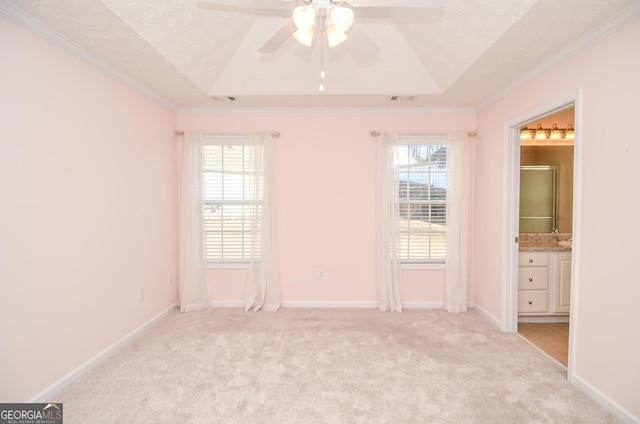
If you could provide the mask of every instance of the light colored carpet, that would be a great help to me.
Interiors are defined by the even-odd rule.
[[[283,309],[275,313],[246,313],[238,309],[211,309],[187,314],[174,313],[96,368],[92,373],[68,387],[55,401],[64,402],[65,424],[146,423],[457,423],[616,423],[615,418],[566,381],[566,371],[516,335],[502,333],[474,311],[464,314],[410,310],[400,314],[358,309]]]

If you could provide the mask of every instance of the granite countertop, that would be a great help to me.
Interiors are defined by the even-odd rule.
[[[565,233],[554,233],[548,234],[544,233],[540,234],[532,233],[520,233],[519,238],[519,251],[526,252],[570,252],[572,249],[571,245],[560,245],[561,241],[564,244],[570,240],[571,240],[571,234]]]
[[[559,245],[558,241],[519,241],[519,251],[528,252],[569,252],[573,249],[569,246],[563,246]]]

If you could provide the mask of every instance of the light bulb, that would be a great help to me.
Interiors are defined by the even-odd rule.
[[[324,85],[321,83],[319,87],[319,91],[322,92],[324,91]]]
[[[324,70],[321,70],[320,76],[321,78],[325,78],[326,74]]]
[[[333,47],[339,45],[347,39],[347,35],[343,32],[339,31],[333,26],[326,28],[326,32],[328,41],[328,46]]]
[[[311,47],[313,40],[314,30],[313,28],[309,31],[308,31],[300,29],[298,30],[293,34],[294,38],[302,44],[308,47]]]
[[[295,8],[292,16],[295,26],[299,29],[305,31],[309,31],[316,26],[316,8],[312,5],[308,5],[306,6],[299,6]]]
[[[341,32],[345,32],[353,25],[354,19],[354,13],[352,9],[333,5],[329,11],[329,17],[333,25],[337,31]]]

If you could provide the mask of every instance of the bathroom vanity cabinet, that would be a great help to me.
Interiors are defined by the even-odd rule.
[[[564,313],[569,314],[570,310],[571,282],[571,262],[572,258],[571,253],[553,253],[554,261],[553,259],[555,277],[554,281],[555,285],[555,292],[553,308],[554,313]]]
[[[571,268],[571,252],[519,252],[518,282],[518,315],[526,316],[568,315],[570,310]]]

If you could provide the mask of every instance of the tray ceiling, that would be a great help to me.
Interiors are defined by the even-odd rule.
[[[632,0],[477,0],[443,0],[443,7],[432,9],[385,9],[355,8],[356,31],[340,46],[329,49],[325,57],[325,92],[318,92],[321,53],[317,42],[310,48],[300,45],[292,37],[271,54],[257,53],[258,49],[288,18],[296,3],[279,0],[228,0],[224,2],[238,7],[204,7],[195,0],[172,1],[142,0],[12,0],[5,2],[46,25],[100,61],[176,106],[184,108],[237,107],[473,107],[517,82],[532,70],[566,50],[638,1]],[[358,54],[356,37],[365,37],[378,47],[378,53],[369,57]]]

